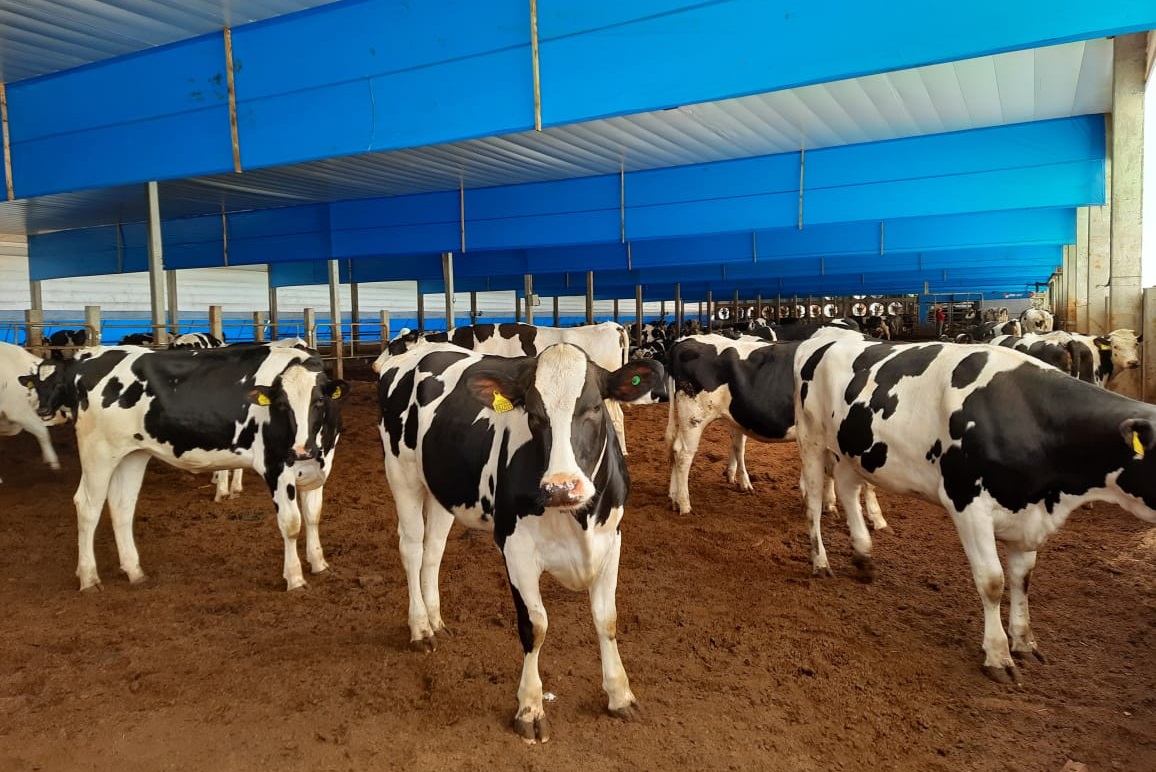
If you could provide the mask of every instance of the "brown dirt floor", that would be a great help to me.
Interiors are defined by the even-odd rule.
[[[692,473],[693,517],[668,512],[663,405],[627,410],[634,489],[627,509],[618,599],[621,652],[644,713],[630,724],[607,717],[588,599],[543,580],[550,627],[541,662],[554,738],[546,745],[526,746],[510,731],[521,660],[505,573],[489,536],[454,528],[442,569],[443,603],[454,636],[429,655],[408,651],[405,589],[369,383],[356,385],[327,493],[321,538],[335,571],[312,578],[309,590],[286,594],[281,577],[281,542],[268,496],[251,473],[242,498],[214,506],[208,480],[152,463],[138,507],[135,535],[150,582],[131,588],[119,570],[107,517],[96,535],[104,592],[77,593],[73,494],[79,473],[71,427],[53,429],[64,470],[47,471],[29,435],[0,440],[4,480],[0,491],[0,770],[96,771],[495,770],[1023,770],[1057,772],[1071,759],[1096,770],[1156,771],[1156,531],[1110,505],[1079,512],[1041,553],[1032,587],[1035,632],[1050,663],[1026,666],[1021,687],[994,684],[981,675],[982,608],[956,533],[941,508],[889,494],[880,497],[893,531],[876,535],[877,580],[856,581],[845,526],[829,519],[825,531],[835,578],[811,578],[806,530],[797,501],[797,457],[794,445],[749,445],[756,492],[741,494],[725,485],[726,432],[712,425]]]

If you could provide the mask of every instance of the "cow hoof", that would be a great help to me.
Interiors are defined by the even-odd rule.
[[[80,588],[80,592],[90,594],[103,591],[103,584],[98,580]]]
[[[633,720],[639,717],[641,711],[637,702],[633,702],[620,708],[613,709],[609,709],[609,714],[614,718],[628,721]]]
[[[315,575],[319,574],[324,573],[331,570],[331,566],[325,561],[321,561],[320,566],[311,566],[311,573]]]
[[[50,462],[49,465],[50,469],[54,471],[60,471],[61,466],[58,462]]]
[[[413,651],[421,653],[430,653],[437,650],[436,639],[432,634],[426,638],[409,641],[409,648]]]
[[[141,572],[134,578],[130,578],[130,585],[135,586],[139,586],[148,583],[148,577],[146,573]]]
[[[532,720],[515,718],[514,723],[514,730],[527,744],[544,743],[549,740],[549,726],[545,716]]]
[[[829,566],[813,566],[812,575],[816,577],[821,577],[830,578],[835,576]]]
[[[1006,666],[1002,666],[983,665],[984,674],[989,678],[997,683],[1006,684],[1020,684],[1020,678],[1018,669],[1013,663]]]
[[[867,556],[856,554],[852,554],[852,563],[859,572],[859,579],[867,584],[874,581],[876,573],[874,561],[871,556]]]
[[[1025,651],[1020,651],[1012,650],[1012,657],[1018,662],[1025,662],[1033,659],[1041,664],[1047,664],[1047,658],[1037,649],[1033,648]]]
[[[308,589],[308,585],[303,579],[296,583],[292,583],[288,584],[287,588],[287,592],[303,592]]]

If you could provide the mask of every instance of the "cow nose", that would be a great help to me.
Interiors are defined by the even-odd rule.
[[[316,459],[316,451],[311,449],[306,448],[300,445],[296,445],[289,451],[288,458],[289,461],[306,461]]]
[[[570,507],[580,505],[590,497],[579,478],[574,476],[554,475],[542,482],[541,491],[545,501],[545,505],[549,507]]]

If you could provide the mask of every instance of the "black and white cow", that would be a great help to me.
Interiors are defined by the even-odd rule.
[[[1030,308],[1023,311],[1020,315],[1019,320],[1024,333],[1040,333],[1053,331],[1054,327],[1054,317],[1051,312],[1041,309]]]
[[[66,406],[74,414],[82,476],[75,498],[80,543],[77,575],[82,590],[100,586],[92,540],[104,504],[107,499],[121,566],[133,584],[145,579],[131,532],[135,508],[147,463],[155,457],[175,467],[196,472],[249,467],[261,474],[271,491],[284,541],[284,577],[290,590],[306,585],[295,543],[304,515],[307,557],[315,574],[327,569],[318,534],[323,486],[331,470],[334,448],[342,428],[340,405],[349,390],[345,381],[328,379],[316,354],[295,348],[247,345],[205,350],[151,350],[134,347],[101,347],[83,350],[77,358],[51,368],[50,374],[24,377],[20,383],[38,390],[42,417]]]
[[[154,344],[154,335],[150,333],[131,333],[122,337],[118,344],[121,346],[131,345],[138,346],[146,346]]]
[[[763,441],[793,441],[795,433],[793,359],[798,342],[771,343],[755,340],[736,341],[717,335],[702,335],[680,340],[671,349],[668,368],[669,408],[666,441],[672,463],[669,493],[673,508],[681,514],[690,514],[689,471],[705,428],[720,418],[728,422],[731,439],[726,479],[746,492],[753,489],[745,462],[745,447],[748,436]],[[884,529],[887,525],[872,489],[868,485],[865,492],[867,510],[875,528]],[[834,490],[826,485],[826,508],[833,511],[835,507]]]
[[[43,360],[18,346],[0,342],[0,436],[14,436],[25,430],[35,437],[40,446],[43,461],[53,470],[60,470],[60,464],[46,426],[65,421],[65,417],[55,417],[49,412],[44,420],[38,414],[37,392],[29,390],[20,379],[36,375]]]
[[[1113,388],[1115,378],[1126,371],[1140,367],[1140,344],[1143,339],[1132,330],[1126,329],[1119,329],[1111,332],[1106,336],[1093,336],[1074,333],[1058,332],[1047,333],[1039,337],[1065,343],[1074,349],[1078,348],[1081,353],[1080,359],[1083,367],[1078,377],[1109,389]]]
[[[218,338],[210,333],[198,333],[188,333],[182,334],[173,338],[169,345],[169,349],[196,349],[217,348],[227,345],[222,338]]]
[[[603,401],[632,401],[662,380],[661,368],[648,361],[629,362],[610,372],[590,360],[581,348],[568,344],[550,345],[535,358],[487,356],[451,345],[429,344],[383,361],[378,389],[385,468],[398,513],[399,546],[409,586],[409,625],[414,648],[432,648],[443,627],[437,578],[448,532],[455,519],[471,528],[491,530],[506,563],[524,656],[514,728],[527,741],[548,740],[538,659],[548,622],[539,589],[540,574],[547,571],[567,588],[589,592],[602,655],[603,682],[612,715],[630,716],[636,704],[617,649],[615,597],[621,540],[620,528],[629,487],[627,468]]]
[[[71,356],[71,350],[85,346],[88,341],[87,329],[69,329],[57,330],[43,340],[43,345],[51,348],[50,359],[61,360],[67,358],[66,354]]]
[[[1019,679],[1014,657],[1039,656],[1029,621],[1027,590],[1037,551],[1081,503],[1098,500],[1113,502],[1145,521],[1156,523],[1156,408],[1084,383],[1013,349],[937,343],[907,344],[871,342],[847,333],[825,332],[800,345],[795,357],[797,433],[806,488],[819,485],[829,459],[833,458],[836,489],[859,484],[863,478],[881,487],[945,506],[960,534],[984,608],[984,671],[995,680]],[[871,541],[856,504],[847,509],[857,556],[870,557]],[[1005,577],[996,546],[997,540],[1005,545],[1010,587],[1010,647],[999,616]],[[827,565],[819,527],[820,501],[808,496],[807,509],[812,521],[812,560]]]
[[[1025,353],[1062,371],[1087,382],[1093,382],[1093,353],[1082,346],[1076,345],[1071,335],[1065,332],[1056,332],[1047,334],[1038,334],[1030,333],[1020,337],[1005,335],[999,335],[987,342],[991,345],[1013,349]]]
[[[613,321],[598,324],[567,328],[546,327],[518,323],[469,325],[455,328],[447,332],[422,333],[410,332],[400,335],[389,343],[386,351],[372,365],[373,372],[378,372],[388,357],[399,354],[423,342],[435,343],[448,342],[463,348],[483,353],[509,357],[534,356],[546,347],[560,343],[568,343],[579,346],[588,354],[593,362],[611,372],[619,368],[629,359],[629,341],[625,327]],[[607,406],[624,454],[626,449],[623,409],[618,401],[609,400]]]

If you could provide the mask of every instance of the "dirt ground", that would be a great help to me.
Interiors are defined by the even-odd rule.
[[[626,515],[618,599],[620,652],[644,713],[630,724],[607,717],[588,599],[543,580],[550,627],[541,662],[554,738],[547,745],[525,746],[510,730],[521,660],[505,572],[489,536],[454,529],[442,570],[443,605],[454,636],[429,655],[407,649],[406,597],[370,384],[355,384],[325,503],[321,537],[334,571],[312,578],[309,590],[286,594],[281,576],[281,542],[268,494],[249,473],[242,498],[214,506],[208,481],[152,462],[137,511],[136,535],[149,583],[131,588],[119,570],[107,517],[96,536],[104,592],[77,593],[73,494],[79,473],[71,427],[53,429],[64,470],[47,471],[29,435],[0,440],[0,614],[0,770],[101,771],[549,770],[1022,770],[1059,772],[1070,759],[1097,770],[1156,771],[1156,531],[1110,505],[1079,512],[1043,551],[1032,582],[1033,628],[1050,663],[1027,666],[1021,687],[997,685],[981,675],[982,608],[957,536],[942,509],[886,493],[880,497],[893,530],[876,535],[877,580],[857,582],[844,525],[830,519],[825,532],[835,578],[811,578],[806,530],[797,502],[797,457],[794,445],[749,445],[756,492],[742,494],[724,484],[726,434],[721,424],[711,427],[692,472],[693,517],[668,512],[663,405],[627,410],[633,490]]]

